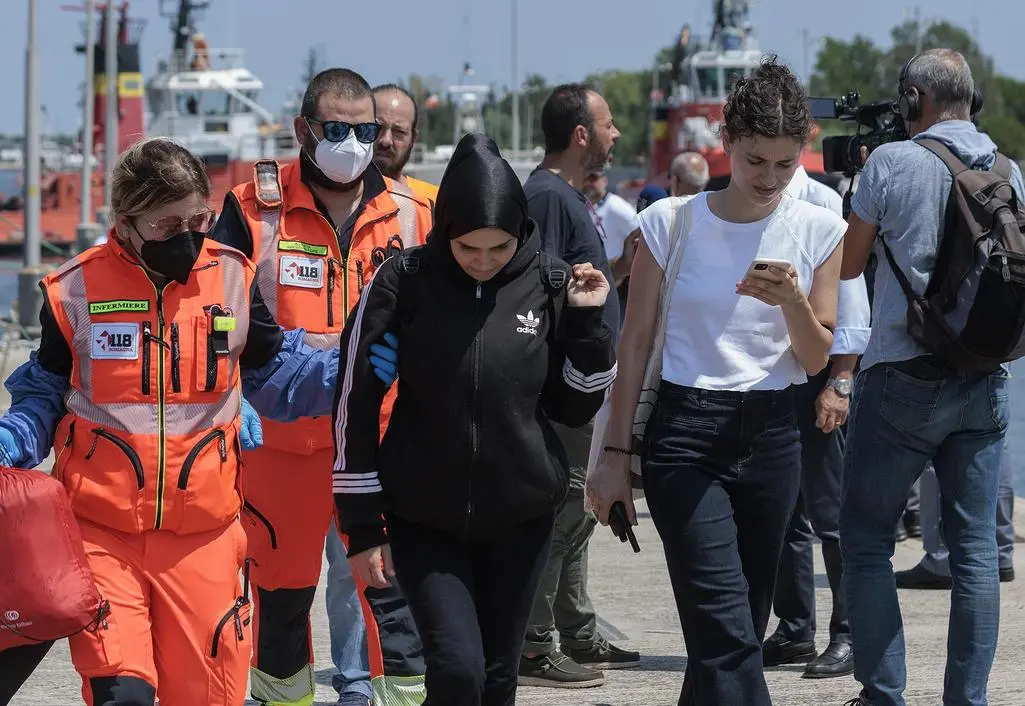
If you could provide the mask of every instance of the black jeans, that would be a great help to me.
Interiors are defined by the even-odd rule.
[[[815,580],[813,542],[815,535],[820,539],[827,577],[832,597],[832,609],[829,630],[831,642],[851,642],[845,593],[843,588],[841,555],[839,543],[839,521],[845,437],[846,427],[841,427],[826,435],[816,425],[816,400],[829,376],[828,369],[795,388],[795,407],[802,448],[802,485],[784,543],[779,566],[773,609],[780,621],[776,631],[789,639],[799,641],[814,641],[816,634],[815,605]]]
[[[21,646],[0,651],[0,706],[6,706],[44,658],[55,642],[50,641],[41,643]]]
[[[663,544],[686,644],[688,663],[680,704],[765,706],[771,703],[763,672],[761,645],[768,624],[781,547],[800,487],[800,445],[791,390],[738,393],[687,388],[662,381],[657,409],[649,423],[642,469],[645,497]]]
[[[509,528],[488,538],[468,541],[393,517],[389,518],[389,537],[398,581],[409,606],[423,642],[426,667],[425,677],[427,696],[424,706],[512,706],[515,702],[519,663],[532,602],[548,559],[555,516],[554,512]]]

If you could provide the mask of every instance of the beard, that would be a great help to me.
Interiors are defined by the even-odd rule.
[[[402,154],[398,153],[394,147],[385,152],[375,148],[374,157],[374,163],[383,175],[393,180],[397,180],[401,177],[403,170],[410,158],[413,144]]]
[[[585,155],[584,164],[584,173],[602,170],[608,165],[612,155],[613,147],[607,149],[603,149],[598,142],[594,135]]]

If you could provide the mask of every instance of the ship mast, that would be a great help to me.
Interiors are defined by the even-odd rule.
[[[189,42],[195,31],[195,25],[196,15],[210,6],[209,0],[179,0],[175,9],[173,0],[161,0],[160,9],[161,16],[171,19],[171,28],[173,39],[173,55],[180,68],[184,64]]]
[[[716,0],[715,7],[715,19],[710,43],[715,50],[724,51],[741,49],[749,33],[750,27],[750,0]]]

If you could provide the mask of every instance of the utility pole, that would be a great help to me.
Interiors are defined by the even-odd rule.
[[[518,41],[517,32],[517,0],[511,0],[511,42],[512,86],[512,149],[515,156],[520,150],[520,139],[519,92],[517,45]]]
[[[811,42],[809,28],[805,27],[801,30],[803,43],[804,61],[805,85],[806,92],[810,86],[811,71],[810,64],[810,46]]]
[[[80,253],[92,245],[101,229],[93,220],[92,207],[92,174],[94,114],[95,78],[94,74],[95,60],[95,0],[85,0],[85,76],[83,102],[82,133],[82,154],[80,208],[80,217],[76,232],[76,251]]]
[[[921,11],[919,6],[915,6],[914,10],[915,24],[915,40],[916,42],[915,49],[916,56],[922,52],[923,42],[923,35],[921,21]]]
[[[40,129],[39,60],[37,48],[37,0],[28,0],[28,33],[26,54],[25,107],[25,133],[24,156],[25,169],[24,186],[24,226],[23,247],[24,265],[18,276],[18,319],[22,328],[29,331],[38,331],[38,314],[42,296],[38,284],[41,274],[41,207],[40,184]]]
[[[113,217],[111,210],[112,174],[118,151],[118,125],[119,121],[118,100],[118,38],[115,0],[107,0],[105,19],[105,42],[104,67],[106,78],[104,160],[105,166],[105,209],[107,220],[106,226],[112,225]]]

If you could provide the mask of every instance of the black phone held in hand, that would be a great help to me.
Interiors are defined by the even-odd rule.
[[[629,541],[635,554],[640,552],[640,548],[627,515],[623,501],[617,501],[611,507],[609,511],[609,527],[618,538],[624,543]]]

